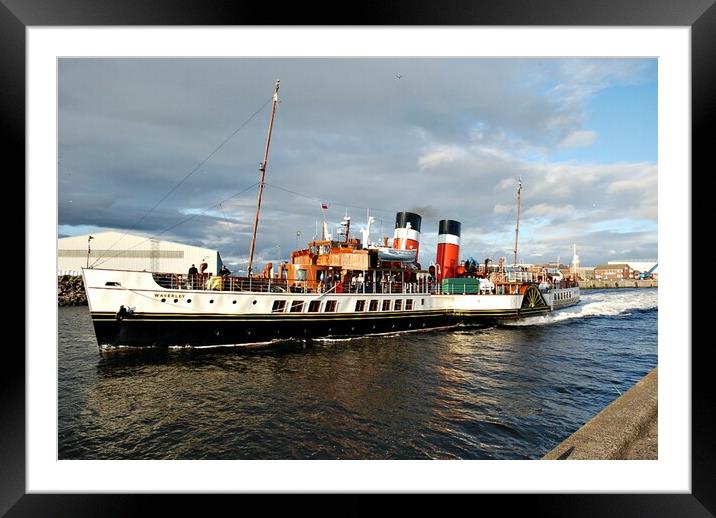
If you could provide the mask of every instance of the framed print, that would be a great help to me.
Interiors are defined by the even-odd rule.
[[[372,11],[357,5],[348,25],[325,14],[314,19],[319,6],[291,6],[270,14],[245,5],[222,4],[210,10],[199,3],[179,1],[168,11],[151,5],[140,8],[109,1],[101,10],[81,1],[61,6],[47,1],[6,1],[0,7],[6,140],[26,169],[26,338],[24,351],[10,350],[6,362],[7,375],[3,377],[2,417],[6,425],[0,428],[0,511],[8,516],[44,516],[60,511],[89,516],[100,506],[104,514],[124,515],[149,497],[133,493],[531,493],[499,505],[511,506],[522,501],[547,515],[712,515],[715,504],[711,488],[716,485],[711,442],[713,410],[705,388],[707,361],[703,348],[691,346],[692,310],[697,284],[683,264],[691,264],[691,225],[703,220],[690,217],[692,171],[704,162],[707,130],[713,124],[713,59],[716,10],[711,1],[691,1],[678,6],[633,0],[610,4],[611,9],[591,3],[566,7],[555,1],[519,2],[512,10],[493,4],[449,3],[441,8],[429,2],[402,4],[389,2]],[[132,221],[140,223],[190,177],[185,198],[211,210],[199,212],[193,206],[178,208],[168,216],[161,228],[173,228],[169,216],[193,220],[192,233],[214,232],[210,224],[239,233],[251,257],[245,267],[238,259],[244,252],[232,251],[212,256],[210,247],[194,258],[186,247],[180,269],[165,278],[153,275],[154,282],[177,282],[188,293],[169,301],[156,289],[162,304],[202,304],[216,322],[228,320],[211,294],[210,279],[226,284],[234,277],[226,269],[247,272],[246,278],[265,267],[267,315],[281,313],[287,321],[314,310],[294,293],[307,293],[312,276],[296,266],[304,242],[306,255],[321,255],[320,240],[349,243],[365,218],[369,239],[371,214],[377,227],[392,226],[395,218],[395,239],[376,246],[393,268],[384,280],[374,278],[375,309],[371,299],[351,301],[351,309],[366,314],[417,311],[422,297],[394,296],[393,282],[400,293],[420,293],[422,277],[394,277],[403,251],[396,243],[421,243],[415,255],[435,257],[446,245],[460,243],[460,224],[434,208],[451,202],[440,197],[440,183],[450,183],[450,167],[482,167],[501,175],[512,165],[525,179],[549,183],[535,172],[554,167],[585,175],[609,175],[611,184],[588,184],[597,215],[597,205],[619,202],[629,217],[616,212],[609,221],[622,226],[610,247],[616,259],[629,252],[659,257],[662,318],[658,320],[658,360],[654,343],[648,370],[658,364],[662,388],[659,391],[658,459],[607,462],[588,460],[567,462],[540,460],[550,448],[535,454],[529,446],[560,443],[550,435],[548,414],[555,422],[560,418],[549,402],[555,391],[535,395],[525,388],[521,413],[546,437],[541,443],[521,440],[519,428],[512,443],[514,451],[501,454],[479,449],[473,437],[465,450],[405,432],[422,409],[444,417],[452,425],[448,402],[455,402],[454,412],[465,412],[467,391],[456,396],[410,384],[418,375],[441,380],[466,375],[428,358],[409,364],[360,345],[336,362],[288,365],[291,354],[253,357],[283,367],[262,373],[231,353],[166,354],[157,351],[114,355],[96,363],[80,355],[70,364],[49,337],[58,334],[55,316],[58,245],[63,256],[76,255],[82,268],[105,248],[99,232],[114,228],[131,233]],[[412,165],[404,170],[397,161],[389,167],[411,179],[398,186],[365,172],[363,186],[384,190],[367,214],[364,199],[351,206],[351,189],[327,173],[321,175],[299,144],[282,155],[282,140],[306,138],[296,121],[312,122],[314,128],[327,123],[318,115],[330,89],[336,100],[334,115],[377,151],[362,167],[380,170],[378,153],[403,153],[379,126],[403,116],[421,153],[407,153]],[[247,111],[227,140],[217,132],[209,140],[217,145],[189,152],[171,166],[183,173],[151,180],[125,158],[136,154],[156,165],[159,155],[181,157],[196,142],[176,130],[184,124],[195,127],[208,107],[170,84],[208,84],[217,73],[237,65],[243,76],[259,81],[266,73],[261,67],[279,60],[291,81],[270,83],[265,103]],[[554,271],[518,269],[518,234],[525,244],[522,263],[529,266],[550,253],[531,244],[525,233],[537,232],[539,218],[548,210],[574,210],[570,203],[548,203],[559,197],[558,188],[545,189],[545,197],[523,206],[522,235],[518,230],[520,220],[521,187],[513,192],[509,179],[489,185],[485,199],[504,194],[504,201],[495,201],[486,216],[511,221],[503,224],[513,268],[498,271],[518,287],[517,272],[543,276],[526,281],[523,290],[495,294],[525,296],[520,312],[537,311],[552,282],[563,282],[559,256]],[[459,117],[445,98],[430,105],[430,79],[441,73],[457,79],[453,69],[470,65],[482,70],[470,77],[471,88],[450,88],[453,99],[473,98],[484,112],[530,113],[536,118],[552,116],[551,125],[524,127],[524,132],[483,136],[498,127],[489,121],[470,126],[469,144],[446,123],[432,141],[419,131],[428,116],[437,127],[444,113]],[[644,87],[622,97],[621,91],[592,106],[610,115],[633,108],[637,121],[605,118],[589,127],[575,121],[587,113],[553,106],[555,99],[567,105],[575,99],[562,94],[543,104],[539,97],[511,97],[512,84],[524,91],[560,91],[562,84],[551,75],[573,78],[593,68],[609,68],[610,77]],[[222,147],[241,131],[255,133],[240,154],[243,166],[263,157],[258,167],[262,180],[239,185],[244,202],[232,204],[237,185],[225,184],[226,198],[205,198],[198,179],[214,169],[211,161],[230,147]],[[217,394],[250,393],[253,388],[231,377],[246,371],[266,378],[252,406],[233,416],[233,410],[219,420],[235,438],[217,436],[218,427],[192,428],[188,415],[209,422],[218,417],[203,414],[199,406],[173,404],[194,390],[205,390],[206,401],[216,401]],[[346,273],[347,268],[316,273],[316,311],[328,322],[326,314],[341,312],[340,297],[331,300],[331,292],[357,294],[370,283],[367,277]],[[280,216],[277,204],[264,223],[289,235],[288,241],[269,242],[256,237],[265,174],[265,193],[281,200],[281,209],[290,214],[291,202],[308,208],[302,214]],[[329,139],[336,158],[333,167],[355,167],[354,148],[365,149],[359,141],[341,140],[340,134],[309,135],[324,155]],[[124,442],[134,424],[144,419],[169,437],[198,434],[177,442],[178,449],[170,453],[151,432],[131,443]],[[98,383],[85,402],[70,401],[57,369],[82,383],[82,371]],[[147,126],[117,112],[113,99],[141,114],[171,103],[173,112],[160,115]],[[329,192],[344,192],[329,199],[323,191],[271,169],[290,169],[289,156],[302,167],[293,166],[309,179],[313,171]],[[656,292],[644,307],[631,308],[630,333],[648,320],[657,326]],[[371,354],[391,367],[352,375],[356,354]],[[105,311],[107,327],[141,312],[135,302]],[[337,107],[361,104],[352,100],[360,95],[385,103],[381,110],[371,110],[366,103],[353,120]],[[455,296],[455,281],[447,282],[447,256],[434,262],[444,267],[432,274],[440,283],[441,296]],[[172,363],[188,381],[185,387],[163,385],[160,367]],[[224,455],[209,446],[197,446],[209,436],[234,448],[239,440],[257,445]],[[524,136],[557,127],[549,153]],[[229,79],[206,90],[205,101],[232,98]],[[168,309],[151,318],[164,322],[150,345],[175,332],[167,325],[174,317]],[[596,142],[611,146],[611,162],[607,166],[586,151]],[[385,402],[377,393],[401,395],[401,404],[389,410],[398,413],[384,422]],[[390,85],[372,92],[372,79],[380,67],[390,70]],[[655,278],[656,263],[627,274],[634,283]],[[246,221],[253,217],[255,193],[259,189],[259,201],[252,236],[249,225],[238,227],[232,212],[241,213]],[[82,138],[103,149],[85,151],[70,158],[68,142],[81,144]],[[74,171],[74,178],[56,176],[58,191],[42,187],[52,184],[49,168]],[[195,374],[219,362],[219,385]],[[184,143],[176,147],[162,144],[156,129],[163,128]],[[528,348],[498,360],[530,365]],[[620,137],[639,135],[644,149],[624,149]],[[133,198],[144,181],[159,181],[151,196]],[[484,289],[490,264],[471,259]],[[290,107],[291,96],[310,108],[288,112],[285,124],[280,103]],[[201,330],[195,344],[188,327],[181,327],[181,339],[190,345],[206,345]],[[157,264],[168,264],[175,253],[147,250]],[[92,178],[91,169],[101,163],[113,171],[111,178]],[[353,496],[350,505],[357,514],[369,501],[365,495]],[[295,391],[304,395],[300,410],[282,395]],[[126,292],[130,276],[102,284]],[[387,202],[401,192],[414,203],[394,207]],[[585,81],[569,94],[591,96],[593,86]],[[158,390],[145,398],[127,388],[133,379],[146,391]],[[323,77],[335,87],[311,90],[312,79]],[[305,377],[305,386],[285,384],[286,373]],[[492,229],[484,226],[475,248],[488,244]],[[89,119],[83,103],[112,118]],[[409,184],[416,178],[431,186],[429,196]],[[211,273],[199,285],[208,287],[205,295],[192,284],[206,269]],[[343,228],[325,216],[340,206]],[[294,95],[288,86],[304,80],[304,97]],[[65,251],[57,238],[82,236]],[[81,215],[103,212],[83,230]],[[658,240],[629,240],[639,233],[658,233]],[[231,179],[231,160],[221,163],[223,178]],[[212,320],[210,332],[217,336],[227,332]],[[499,74],[513,74],[515,83],[500,83]],[[142,135],[147,145],[121,144]],[[338,438],[334,432],[350,428],[352,438]],[[499,151],[510,145],[516,155],[507,159]],[[467,161],[466,154],[479,148],[479,160]],[[408,400],[408,385],[424,406]],[[80,204],[79,196],[96,195],[96,201]],[[571,259],[575,276],[579,265],[576,248]],[[355,415],[354,396],[366,402]],[[270,325],[260,342],[274,340]],[[583,423],[594,413],[592,407],[578,418]],[[464,358],[451,344],[450,359]],[[491,408],[500,412],[507,405],[503,399]],[[407,107],[422,103],[424,109],[408,113]],[[513,432],[494,425],[495,435]],[[158,411],[135,417],[151,405]],[[581,259],[597,262],[587,249]],[[532,399],[546,401],[542,407],[530,406]],[[252,417],[263,424],[254,428],[247,423]],[[489,369],[489,358],[480,357],[483,369]],[[109,155],[111,160],[92,158],[94,153]],[[431,407],[431,394],[444,408]],[[256,293],[255,285],[235,289]],[[630,386],[614,386],[618,396]],[[422,69],[421,82],[409,82]],[[611,67],[610,58],[628,65]],[[421,233],[440,243],[434,248]],[[479,380],[480,370],[465,371]],[[463,225],[463,243],[471,242]],[[467,279],[458,286],[467,295]],[[161,415],[173,415],[171,427]],[[558,68],[559,60],[576,65]],[[516,194],[517,229],[513,230]],[[422,455],[426,443],[436,448]],[[304,421],[289,420],[293,411]],[[457,215],[461,200],[452,200]],[[117,224],[126,212],[138,211]],[[122,377],[130,369],[137,377]],[[277,410],[265,411],[269,401]],[[609,364],[609,354],[604,355],[604,366]]]

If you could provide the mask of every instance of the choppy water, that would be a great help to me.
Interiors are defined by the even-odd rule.
[[[288,344],[274,351],[248,352],[234,348],[149,350],[126,349],[98,350],[87,308],[59,308],[59,459],[539,459],[657,365],[657,289],[622,289],[583,292],[581,304],[546,317],[536,317],[514,325],[474,330],[443,331],[347,340]]]

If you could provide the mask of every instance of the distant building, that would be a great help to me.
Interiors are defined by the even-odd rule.
[[[168,273],[185,274],[193,263],[198,269],[204,260],[208,265],[207,272],[217,273],[222,265],[222,261],[219,252],[215,250],[114,231],[108,231],[69,237],[58,238],[57,275],[81,275],[81,269],[88,264],[96,268],[119,269],[137,271],[152,271]]]
[[[632,269],[639,272],[647,272],[658,263],[656,259],[638,259],[636,260],[630,260],[608,261],[608,265],[619,264],[626,264]]]
[[[629,259],[631,260],[611,261],[608,262],[609,265],[620,264],[627,264],[634,272],[634,277],[637,278],[639,274],[650,272],[650,274],[654,280],[658,280],[658,274],[657,259]]]
[[[634,278],[635,272],[628,264],[624,263],[606,264],[597,265],[594,269],[594,275],[596,280],[611,280],[630,279]]]
[[[547,268],[549,270],[559,271],[567,269],[568,271],[569,267],[569,266],[562,263],[554,262],[548,262],[541,265],[539,265],[543,268]]]
[[[577,271],[578,279],[583,280],[595,280],[595,269],[592,267],[579,267]]]

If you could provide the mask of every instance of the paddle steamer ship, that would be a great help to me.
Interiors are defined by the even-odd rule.
[[[504,257],[495,264],[460,261],[461,222],[446,219],[439,222],[437,252],[434,264],[423,270],[418,263],[422,217],[414,212],[397,212],[393,238],[377,243],[370,243],[370,217],[360,239],[351,235],[351,217],[344,218],[339,235],[334,239],[324,222],[322,235],[303,248],[292,252],[288,261],[274,267],[269,263],[258,275],[252,271],[255,241],[279,88],[277,80],[263,161],[260,166],[260,179],[247,276],[185,275],[89,268],[83,269],[84,286],[99,346],[211,346],[228,345],[261,346],[289,339],[336,338],[431,330],[461,326],[488,325],[548,313],[556,308],[579,303],[579,287],[572,281],[554,281],[546,273],[506,266]],[[516,264],[519,209],[515,243]]]

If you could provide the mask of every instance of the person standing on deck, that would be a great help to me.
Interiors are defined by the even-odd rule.
[[[222,285],[222,289],[226,291],[228,288],[229,283],[229,279],[228,278],[231,273],[231,272],[226,266],[222,264],[222,266],[218,273],[221,277]]]
[[[194,264],[192,264],[188,271],[188,277],[189,285],[190,289],[196,289],[197,279],[198,270],[197,269]]]

